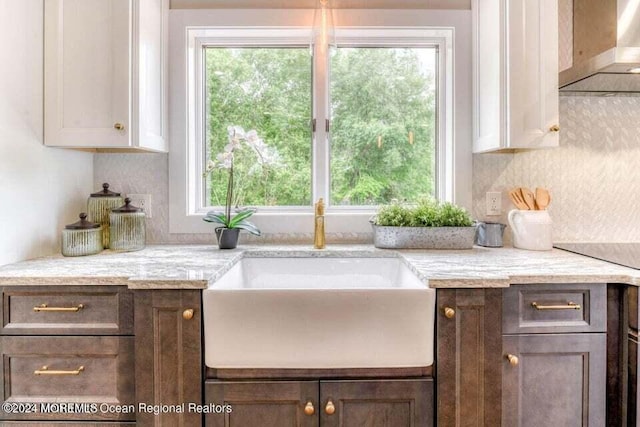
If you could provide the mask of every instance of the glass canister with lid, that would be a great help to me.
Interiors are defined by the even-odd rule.
[[[145,220],[145,214],[143,209],[133,206],[129,198],[125,198],[123,206],[111,210],[109,215],[110,219],[110,249],[118,251],[135,251],[143,249],[145,246],[146,235]]]
[[[79,214],[80,221],[65,226],[65,228],[62,232],[62,254],[69,257],[76,256],[81,256],[97,254],[103,250],[102,235],[102,225],[87,220],[87,214],[83,212]]]
[[[109,248],[109,244],[110,240],[109,235],[110,227],[110,221],[109,214],[112,209],[117,208],[123,205],[124,201],[120,194],[109,190],[109,184],[104,182],[102,191],[91,194],[88,200],[88,217],[90,221],[100,224],[102,227],[102,239],[104,248]]]

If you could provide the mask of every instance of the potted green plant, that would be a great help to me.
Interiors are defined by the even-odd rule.
[[[234,198],[235,183],[234,176],[234,165],[235,155],[243,150],[247,150],[255,154],[256,165],[262,168],[279,164],[279,155],[275,149],[267,147],[263,140],[259,138],[255,130],[246,132],[240,126],[228,126],[228,142],[223,151],[217,155],[215,160],[208,160],[203,177],[217,171],[227,172],[228,176],[224,211],[210,211],[203,217],[204,221],[220,225],[214,229],[220,249],[234,249],[237,245],[240,231],[244,230],[254,235],[261,236],[261,231],[248,219],[256,212],[256,208],[244,207],[238,207],[239,201]],[[232,205],[236,205],[235,212],[232,216]]]
[[[415,205],[408,205],[395,202],[388,205],[381,206],[375,216],[371,219],[374,235],[374,245],[379,248],[410,249],[469,249],[473,247],[476,227],[470,215],[466,210],[451,203],[446,202],[442,203],[430,199],[421,201]]]

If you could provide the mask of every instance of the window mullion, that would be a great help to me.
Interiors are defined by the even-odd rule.
[[[314,116],[316,120],[316,130],[314,134],[313,145],[313,166],[312,171],[313,193],[314,201],[322,197],[328,205],[329,201],[329,134],[326,130],[325,125],[327,119],[329,119],[329,92],[328,55],[328,47],[320,45],[319,36],[314,45],[314,52],[313,65],[314,69],[313,84]]]

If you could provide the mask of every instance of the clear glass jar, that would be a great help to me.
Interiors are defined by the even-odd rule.
[[[134,206],[130,204],[131,200],[125,197],[125,205],[115,209],[112,209],[109,215],[110,219],[110,241],[109,245],[110,249],[118,251],[136,251],[145,248],[146,234],[145,215],[142,209]]]
[[[102,191],[91,194],[88,200],[88,217],[90,221],[100,224],[102,227],[102,239],[104,248],[109,248],[110,219],[109,214],[112,209],[120,207],[123,205],[124,201],[120,194],[109,190],[109,184],[104,182]]]
[[[102,225],[88,221],[86,212],[79,215],[80,221],[65,226],[65,228],[62,232],[62,246],[61,250],[63,255],[69,257],[91,255],[99,253],[103,250],[102,233]]]

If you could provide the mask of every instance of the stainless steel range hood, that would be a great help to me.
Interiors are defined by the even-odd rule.
[[[560,95],[595,95],[606,96],[617,95],[640,96],[640,0],[573,0],[573,66],[559,73]]]

